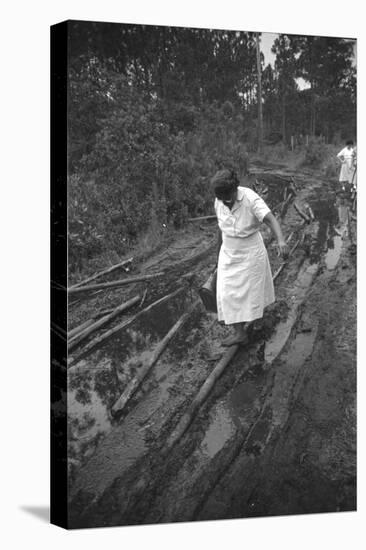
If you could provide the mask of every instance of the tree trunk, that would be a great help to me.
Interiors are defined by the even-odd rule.
[[[261,71],[260,48],[260,40],[259,33],[256,33],[256,43],[257,65],[257,90],[258,112],[258,152],[261,153],[263,148],[263,124],[262,101],[262,94]]]
[[[284,93],[283,92],[282,99],[282,140],[285,145],[287,143],[286,136],[286,98]]]

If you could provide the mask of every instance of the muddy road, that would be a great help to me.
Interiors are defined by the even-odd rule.
[[[116,305],[139,292],[146,297],[125,317],[131,321],[124,327],[116,321],[108,337],[88,349],[84,341],[70,355],[68,373],[68,420],[69,516],[70,527],[108,526],[354,510],[356,502],[356,222],[346,200],[335,196],[335,183],[323,180],[311,173],[294,173],[257,167],[252,170],[252,180],[282,221],[282,227],[294,252],[275,279],[276,303],[267,310],[262,320],[254,322],[249,328],[250,344],[238,349],[204,401],[196,409],[185,430],[180,433],[179,426],[209,375],[228,352],[220,345],[227,329],[217,323],[215,314],[207,312],[198,298],[197,289],[205,282],[215,263],[216,222],[204,221],[181,232],[166,248],[138,267],[141,273],[165,272],[155,280],[108,292],[110,301]],[[140,371],[150,364],[160,342],[189,308],[190,314],[120,412],[115,405]],[[70,304],[70,317],[75,323],[85,320],[88,308],[97,307],[100,293],[91,299]],[[268,233],[263,229],[273,273],[277,273],[281,263]],[[305,224],[293,204],[303,209],[309,204],[315,219]],[[288,188],[295,182],[296,196],[284,204]]]

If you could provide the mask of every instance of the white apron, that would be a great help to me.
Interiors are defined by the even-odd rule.
[[[355,168],[354,167],[351,159],[345,159],[347,160],[343,163],[342,163],[340,172],[339,181],[341,182],[345,182],[352,183],[354,179]]]
[[[337,156],[342,162],[339,178],[339,182],[345,182],[352,183],[353,177],[354,179],[355,166],[356,150],[353,148],[349,149],[346,147],[339,152]]]
[[[223,241],[219,255],[217,275],[217,298],[218,320],[229,324],[252,321],[262,317],[264,308],[275,301],[274,289],[270,265],[266,249],[260,232],[256,231],[248,237],[234,237],[223,234]]]

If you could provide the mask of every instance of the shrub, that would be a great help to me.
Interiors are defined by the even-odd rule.
[[[314,137],[309,140],[309,143],[305,150],[305,156],[303,161],[303,165],[315,167],[319,167],[324,161],[328,153],[327,148],[323,141],[323,140]]]

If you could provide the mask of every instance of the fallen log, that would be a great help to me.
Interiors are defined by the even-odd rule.
[[[133,257],[130,258],[120,263],[110,267],[102,271],[97,273],[82,281],[68,288],[71,289],[79,288],[79,287],[89,283],[90,282],[97,279],[118,269],[123,267],[129,263],[133,262]]]
[[[98,319],[103,316],[113,312],[115,308],[108,308],[106,309],[100,310],[96,312],[93,316],[93,319]]]
[[[310,223],[311,220],[310,219],[298,206],[295,202],[294,204],[294,207],[295,209],[298,213],[303,219],[305,221],[308,223]]]
[[[240,345],[232,345],[227,351],[210,374],[202,386],[197,395],[188,408],[180,420],[177,426],[173,431],[168,440],[163,452],[164,455],[169,453],[173,446],[176,444],[186,431],[190,425],[197,410],[206,399],[210,393],[219,377],[220,377],[238,350]]]
[[[79,325],[68,331],[68,339],[70,339],[74,337],[77,334],[81,332],[94,323],[94,318],[92,318]]]
[[[68,341],[68,350],[70,351],[76,347],[80,342],[90,336],[94,332],[109,322],[118,315],[124,311],[125,311],[140,301],[141,297],[139,294],[116,308],[110,313],[104,316],[84,329],[83,331],[79,332],[72,338]]]
[[[101,283],[92,285],[84,286],[76,288],[74,287],[69,288],[68,293],[70,295],[74,295],[78,293],[87,292],[103,289],[114,288],[138,282],[150,280],[164,275],[163,271],[158,273],[147,275],[143,275],[124,279],[105,283]]]
[[[216,215],[207,215],[209,216],[205,216],[190,218],[188,218],[187,222],[192,222],[206,220],[216,219]]]
[[[178,320],[156,347],[153,352],[151,359],[139,370],[135,378],[129,383],[124,391],[112,407],[111,412],[114,415],[121,413],[138,389],[149,372],[156,363],[172,339],[178,332],[189,318],[199,303],[197,300]]]
[[[155,307],[165,302],[183,292],[185,289],[184,287],[180,287],[175,291],[165,296],[154,302],[139,312],[130,319],[126,320],[92,340],[82,349],[80,353],[72,357],[69,362],[68,368],[71,368],[74,364],[78,362],[81,357],[88,353],[98,345],[108,339],[121,330],[131,325],[134,321],[142,316]]]

